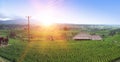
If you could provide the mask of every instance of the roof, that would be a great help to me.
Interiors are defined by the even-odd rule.
[[[80,33],[73,37],[74,40],[102,40],[102,37],[98,35],[91,35],[87,33]]]
[[[80,40],[85,39],[91,39],[91,35],[90,35],[86,33],[80,33],[73,37],[74,41],[76,39],[82,39]]]

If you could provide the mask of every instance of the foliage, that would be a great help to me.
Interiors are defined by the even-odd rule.
[[[71,38],[78,33],[79,33],[79,30],[61,31],[58,30],[56,33],[56,31],[48,32],[48,30],[44,31],[31,30],[31,35],[34,37],[38,37],[37,40],[35,40],[31,39],[32,42],[28,43],[27,41],[22,41],[20,38],[28,37],[27,36],[27,32],[23,30],[14,30],[17,34],[18,37],[21,37],[14,39],[10,38],[9,46],[2,48],[0,48],[0,56],[9,60],[12,62],[110,62],[110,61],[115,59],[119,57],[120,57],[120,35],[118,34],[112,35],[114,36],[109,36],[110,30],[112,29],[98,29],[98,27],[96,31],[96,29],[92,29],[88,27],[87,26],[86,30],[84,29],[87,32],[97,34],[102,35],[100,36],[105,35],[103,36],[105,40],[103,41],[75,41],[71,39],[69,41],[65,40],[60,40],[50,41],[43,39],[46,36],[50,34],[50,35],[59,36],[62,32],[62,34],[66,33],[67,37],[70,38]],[[1,33],[0,34],[4,36],[7,35],[8,32],[4,30],[0,30]],[[90,29],[88,30],[87,28],[88,28]]]
[[[10,45],[11,43],[11,45],[5,48],[1,48],[0,51],[0,56],[1,56],[8,59],[13,62],[13,61],[17,62],[18,60],[18,62],[22,60],[22,62],[107,62],[112,60],[118,57],[120,57],[120,49],[118,45],[111,43],[113,42],[108,42],[107,40],[103,41],[76,41],[78,42],[74,41],[68,41],[70,42],[64,41],[52,41],[54,42],[48,41],[35,41],[30,43],[24,42],[22,42],[18,40],[11,39]]]

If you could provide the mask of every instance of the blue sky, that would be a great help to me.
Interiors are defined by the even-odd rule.
[[[120,0],[0,0],[0,14],[1,14],[7,17],[8,18],[15,18],[17,15],[17,17],[21,17],[26,18],[24,17],[28,15],[32,16],[33,19],[38,20],[42,22],[42,21],[51,22],[64,23],[68,23],[85,24],[120,24],[119,22],[120,20]]]

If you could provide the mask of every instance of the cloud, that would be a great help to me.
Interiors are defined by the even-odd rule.
[[[13,20],[12,18],[0,18],[0,21],[4,21]]]
[[[13,20],[13,19],[4,15],[0,13],[0,21],[4,21]]]

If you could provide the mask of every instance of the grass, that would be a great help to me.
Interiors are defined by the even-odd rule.
[[[17,39],[10,39],[9,45],[10,44],[11,44],[10,46],[2,48],[0,48],[0,56],[6,59],[11,61],[12,62],[109,62],[119,57],[120,57],[120,52],[119,54],[120,50],[120,35],[116,35],[112,37],[108,36],[103,40],[105,41],[76,41],[72,40],[66,41],[53,41],[41,40],[41,39],[37,41],[33,41],[29,43],[27,41],[23,41],[16,38]],[[30,32],[33,34],[35,34],[35,36],[37,36],[43,32],[38,32],[40,33],[34,32]],[[71,32],[76,33],[79,33],[76,31],[67,32],[67,34],[69,34],[69,36],[72,36],[72,34],[70,34]],[[19,32],[18,34],[21,36],[25,36],[25,33]],[[4,32],[0,34],[4,36],[7,34],[5,31],[0,31],[2,32]],[[46,36],[49,34],[44,34],[44,32],[42,35]],[[58,36],[58,32],[57,35],[55,33],[54,35]],[[64,33],[64,31],[63,31],[59,33]],[[101,34],[101,32],[97,32],[100,34]],[[117,41],[117,43],[115,42],[113,41]],[[35,33],[36,33],[37,33],[36,35]]]
[[[73,40],[69,41],[52,41],[54,42],[50,41],[34,41],[30,43],[18,41],[18,40],[11,39],[10,43],[12,44],[12,45],[6,48],[1,48],[0,51],[0,56],[1,56],[13,62],[21,62],[19,61],[24,62],[108,62],[118,57],[120,57],[120,47],[115,44],[111,43],[113,42],[103,41],[71,41]]]

